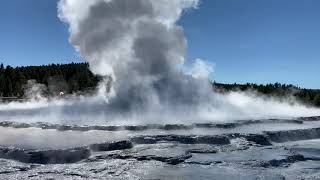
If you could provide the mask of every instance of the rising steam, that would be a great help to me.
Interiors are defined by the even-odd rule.
[[[105,78],[99,85],[96,95],[88,97],[72,96],[66,99],[39,100],[28,105],[24,103],[13,103],[0,105],[0,111],[6,111],[6,117],[14,116],[15,120],[19,119],[23,121],[43,121],[85,123],[104,123],[111,122],[118,123],[122,122],[129,123],[148,123],[163,122],[180,123],[257,118],[308,116],[319,115],[320,111],[314,108],[306,107],[294,102],[281,102],[275,99],[258,97],[252,94],[235,92],[225,95],[214,93],[208,78],[214,68],[200,59],[195,60],[194,66],[186,68],[184,64],[187,47],[187,41],[184,35],[183,28],[176,24],[186,10],[198,7],[198,0],[60,0],[58,7],[59,18],[69,26],[70,36],[70,42],[89,64],[92,72]]]
[[[183,29],[175,24],[185,9],[194,8],[198,5],[198,0],[161,0],[157,1],[147,0],[117,0],[109,1],[101,0],[94,3],[86,1],[81,2],[82,6],[75,5],[75,1],[63,0],[59,2],[59,17],[70,25],[70,41],[87,61],[89,62],[91,70],[98,75],[111,77],[112,81],[112,89],[109,90],[114,94],[110,99],[110,104],[118,109],[123,109],[142,108],[167,104],[189,105],[203,103],[203,90],[207,89],[208,83],[204,84],[200,84],[191,77],[183,74],[177,71],[178,66],[183,64],[187,46],[187,43],[183,33]],[[79,16],[85,11],[85,15]]]

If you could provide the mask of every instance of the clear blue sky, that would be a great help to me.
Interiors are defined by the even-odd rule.
[[[189,47],[188,59],[200,58],[210,61],[215,64],[214,79],[219,82],[226,82],[231,83],[235,82],[244,83],[248,82],[263,83],[275,82],[290,83],[309,88],[320,88],[320,0],[203,0],[199,9],[187,12],[179,23],[185,28],[185,33],[188,39]],[[56,14],[56,6],[57,0],[0,0],[0,62],[14,66],[21,65],[35,65],[53,63],[65,63],[79,60],[80,58],[68,42],[68,34],[66,26],[59,21]]]

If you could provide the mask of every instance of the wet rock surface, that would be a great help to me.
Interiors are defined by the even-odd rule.
[[[273,180],[294,179],[320,179],[320,122],[317,117],[289,120],[259,120],[237,121],[230,123],[213,124],[209,123],[186,125],[179,124],[163,125],[98,126],[50,125],[43,123],[29,124],[10,122],[0,122],[1,127],[8,131],[2,131],[0,142],[9,142],[5,133],[10,133],[22,131],[25,136],[46,138],[41,141],[33,141],[28,145],[19,146],[20,141],[9,144],[0,144],[0,179],[219,179],[269,179]],[[51,137],[55,135],[60,138],[61,143],[69,143],[71,147],[62,148],[50,147]],[[68,136],[74,138],[79,136],[84,137],[93,136],[84,143],[72,143],[62,138]],[[34,142],[47,142],[46,148],[38,148],[41,146],[32,146]],[[37,132],[37,136],[32,136],[25,133],[29,131]],[[268,124],[275,125],[276,129],[272,130]],[[15,136],[11,138],[23,138],[23,136]],[[257,129],[248,129],[251,125]],[[53,133],[48,137],[47,132]],[[247,130],[242,128],[248,126]]]
[[[0,158],[9,159],[10,159],[26,163],[45,164],[53,164],[74,163],[80,161],[89,157],[90,155],[90,150],[84,147],[82,148],[78,148],[62,150],[27,150],[14,148],[10,148],[2,147],[4,148],[0,148]]]
[[[214,128],[230,129],[238,127],[243,126],[254,124],[303,124],[303,121],[320,121],[320,117],[315,117],[305,118],[301,118],[303,117],[295,119],[275,119],[253,120],[239,120],[231,123],[198,123],[186,125],[182,124],[167,124],[163,125],[159,124],[139,125],[115,126],[97,126],[99,125],[93,126],[86,125],[78,126],[80,125],[53,124],[41,122],[27,124],[27,123],[16,122],[12,122],[8,121],[0,122],[0,127],[24,128],[33,128],[50,129],[54,129],[60,131],[70,131],[68,130],[77,131],[89,131],[93,130],[110,131],[121,131],[125,130],[130,131],[143,131],[152,129],[165,130],[187,130],[197,128],[216,129]]]
[[[131,141],[121,141],[117,142],[111,142],[110,144],[110,142],[95,144],[90,145],[89,148],[93,151],[109,151],[120,150],[129,149],[133,147],[133,145]]]
[[[145,136],[135,137],[131,138],[131,141],[137,144],[153,144],[161,142],[177,142],[183,144],[229,144],[230,142],[228,137],[226,136],[205,136],[187,135],[189,136],[183,135],[159,135],[155,136]]]
[[[279,142],[296,141],[301,140],[316,139],[320,138],[320,128],[312,128],[310,129],[301,129],[286,131],[282,131],[268,132],[270,131],[265,132],[270,139],[275,142]]]

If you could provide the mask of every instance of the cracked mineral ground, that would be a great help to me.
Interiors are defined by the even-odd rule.
[[[92,126],[65,124],[52,124],[40,122],[34,123],[24,123],[5,121],[0,122],[1,135],[0,140],[0,179],[148,179],[268,179],[272,180],[295,179],[316,179],[320,177],[320,117],[307,117],[305,118],[253,120],[241,120],[230,123],[168,124],[159,124],[120,126]]]

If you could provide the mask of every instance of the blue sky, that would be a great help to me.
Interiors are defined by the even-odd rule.
[[[189,46],[187,59],[191,60],[197,58],[205,59],[215,64],[215,71],[212,78],[217,81],[231,83],[235,82],[244,83],[248,82],[263,83],[272,83],[276,82],[289,83],[309,88],[320,88],[320,0],[203,0],[198,10],[187,11],[179,23],[184,27]],[[14,66],[27,65],[35,65],[53,63],[66,63],[79,60],[80,58],[68,42],[68,36],[67,27],[58,20],[56,13],[56,6],[57,0],[0,0],[0,62]]]

